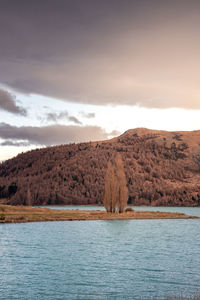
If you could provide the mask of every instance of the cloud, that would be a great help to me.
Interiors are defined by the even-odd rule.
[[[28,142],[23,142],[23,141],[21,142],[9,140],[5,141],[0,143],[1,146],[11,146],[22,147],[26,147],[30,145]]]
[[[110,133],[109,134],[110,137],[114,137],[120,135],[120,132],[118,130],[114,130]]]
[[[68,120],[75,123],[76,124],[82,125],[81,124],[83,123],[77,119],[77,118],[73,116],[69,116]]]
[[[90,113],[80,112],[83,117],[85,118],[92,119],[90,118],[95,118],[95,113]]]
[[[15,97],[6,91],[0,89],[0,109],[14,114],[18,114],[24,116],[28,115],[25,109],[20,107],[16,105],[15,101]]]
[[[61,119],[68,119],[68,112],[66,111],[58,113],[53,113],[51,112],[47,114],[47,120],[50,121],[56,122]]]
[[[0,61],[0,82],[26,93],[35,93],[74,102],[101,105],[114,104],[135,105],[153,108],[160,108],[177,107],[199,109],[200,105],[199,97],[200,93],[199,81],[200,75],[200,62],[199,58],[200,46],[199,32],[200,22],[200,2],[195,0],[177,0],[171,1],[147,0],[100,0],[69,1],[63,0],[40,0],[29,1],[21,0],[15,1],[3,0],[0,12],[0,34],[1,38]]]
[[[100,127],[96,126],[77,126],[53,125],[39,127],[23,126],[19,127],[10,125],[5,123],[0,123],[0,137],[6,141],[0,145],[5,145],[11,143],[16,145],[22,143],[36,145],[46,145],[44,146],[56,145],[74,142],[83,142],[100,140],[104,140],[113,135],[113,133],[108,133]]]
[[[74,116],[69,116],[67,111],[62,111],[64,112],[56,113],[51,112],[47,114],[47,121],[57,122],[58,121],[62,119],[65,119],[79,125],[80,125],[83,123]]]

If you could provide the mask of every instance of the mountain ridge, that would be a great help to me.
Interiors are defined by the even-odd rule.
[[[38,149],[26,152],[6,161],[0,165],[0,198],[9,204],[37,205],[70,204],[76,205],[85,204],[101,205],[103,199],[105,175],[107,164],[116,152],[120,152],[123,158],[129,193],[129,198],[128,203],[134,205],[149,205],[200,206],[200,130],[191,131],[166,131],[154,130],[143,128],[137,128],[128,130],[121,135],[109,140],[56,146]]]

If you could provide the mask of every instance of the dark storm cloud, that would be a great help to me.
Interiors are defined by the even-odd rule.
[[[36,0],[32,1],[22,0],[0,0],[0,82],[24,92],[41,94],[81,103],[100,104],[126,104],[160,108],[173,107],[200,108],[199,94],[200,62],[199,58],[200,44],[199,32],[200,24],[200,1],[194,0],[100,0]]]
[[[73,142],[82,142],[99,140],[103,140],[113,135],[113,133],[109,133],[105,132],[105,130],[100,127],[96,126],[75,126],[53,125],[38,127],[25,126],[19,127],[14,126],[4,123],[0,123],[0,137],[6,141],[1,144],[7,145],[11,142],[16,145],[22,143],[38,145],[46,145],[46,146],[62,144]]]
[[[15,114],[19,114],[25,116],[27,115],[26,110],[18,106],[17,105],[15,101],[15,97],[6,91],[0,89],[0,110],[4,110],[11,113]]]

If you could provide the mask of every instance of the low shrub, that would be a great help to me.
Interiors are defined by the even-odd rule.
[[[130,212],[135,210],[130,207],[129,207],[125,209],[125,212]]]
[[[4,221],[5,219],[5,214],[0,214],[0,221]]]

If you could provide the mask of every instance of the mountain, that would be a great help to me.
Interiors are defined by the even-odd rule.
[[[123,159],[129,193],[129,198],[128,203],[135,205],[145,205],[186,206],[200,206],[200,131],[184,132],[172,132],[152,130],[141,128],[128,130],[120,136],[110,140],[95,142],[63,145],[33,150],[19,155],[0,164],[0,198],[9,204],[17,205],[21,204],[28,205],[74,204],[102,204],[104,189],[104,180],[108,162],[116,152],[120,152]]]

